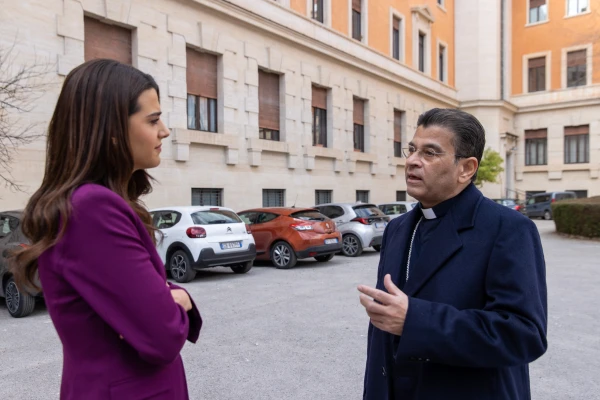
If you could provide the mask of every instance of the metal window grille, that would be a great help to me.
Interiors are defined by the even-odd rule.
[[[284,207],[285,203],[285,189],[263,189],[263,207]]]
[[[357,190],[356,193],[356,200],[357,202],[368,203],[369,201],[369,191],[367,190]]]
[[[332,201],[332,190],[316,190],[315,193],[315,205],[331,203]]]
[[[396,201],[406,201],[406,191],[396,191]]]
[[[192,205],[197,206],[222,206],[223,193],[223,189],[199,188],[192,188]]]

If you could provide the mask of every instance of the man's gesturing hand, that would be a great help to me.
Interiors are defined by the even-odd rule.
[[[384,276],[384,285],[388,292],[380,290],[363,285],[358,286],[358,290],[361,292],[360,296],[360,300],[370,318],[372,324],[379,329],[399,336],[402,334],[409,304],[408,297],[393,283],[389,274]]]

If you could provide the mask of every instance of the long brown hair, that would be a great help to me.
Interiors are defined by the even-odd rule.
[[[37,289],[36,278],[38,267],[38,257],[45,251],[56,244],[65,232],[71,211],[71,197],[74,190],[85,183],[96,183],[113,191],[126,200],[144,223],[154,241],[155,237],[150,215],[138,197],[150,192],[152,177],[144,170],[133,171],[134,163],[129,142],[128,121],[130,116],[139,110],[138,98],[146,90],[154,89],[160,99],[158,86],[153,78],[131,66],[111,60],[101,59],[87,62],[77,67],[67,76],[58,99],[48,130],[45,172],[41,186],[30,199],[24,213],[21,229],[32,245],[17,252],[11,261],[11,271],[18,285],[31,286]]]

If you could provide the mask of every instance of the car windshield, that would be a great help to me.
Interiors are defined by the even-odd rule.
[[[234,212],[226,210],[215,210],[200,211],[190,214],[194,224],[201,225],[220,224],[241,223],[242,221]]]
[[[302,211],[296,212],[290,215],[293,218],[308,221],[324,221],[328,218],[319,212],[312,210],[305,210],[307,211]]]
[[[366,218],[370,217],[374,217],[383,216],[384,214],[376,207],[372,205],[365,205],[361,206],[357,206],[353,207],[354,210],[358,217]]]

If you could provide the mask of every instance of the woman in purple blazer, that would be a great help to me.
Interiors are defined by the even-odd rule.
[[[63,345],[64,361],[60,399],[166,399],[171,400],[188,399],[186,379],[180,352],[186,340],[196,343],[202,323],[199,312],[186,291],[166,282],[165,269],[155,249],[155,233],[150,216],[139,198],[151,190],[151,178],[144,170],[160,165],[161,140],[169,136],[169,131],[160,119],[159,89],[152,77],[130,66],[110,60],[94,60],[75,68],[65,80],[48,131],[45,175],[41,187],[31,198],[24,213],[23,230],[33,244],[16,255],[13,265],[14,274],[21,285],[35,285],[38,272],[48,310]]]

